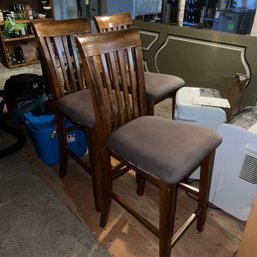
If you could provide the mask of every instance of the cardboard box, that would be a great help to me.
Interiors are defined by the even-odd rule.
[[[228,99],[229,102],[231,107],[230,109],[224,109],[227,115],[227,120],[230,120],[233,116],[239,112],[240,108],[240,106],[243,94],[248,83],[250,79],[250,77],[246,75],[237,73],[235,76],[231,76],[225,77],[225,79],[224,98]]]
[[[256,200],[254,200],[249,217],[243,234],[243,237],[240,244],[236,257],[253,257],[257,256],[257,193],[255,199]]]

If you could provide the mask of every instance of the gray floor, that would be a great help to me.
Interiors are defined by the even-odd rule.
[[[33,175],[33,172],[18,153],[16,153],[0,159],[0,257],[7,257],[72,257],[106,257],[110,256],[107,251],[103,248],[85,226],[81,224],[69,210],[43,182],[39,177]],[[0,132],[0,149],[3,149],[3,145],[6,144],[2,138]]]

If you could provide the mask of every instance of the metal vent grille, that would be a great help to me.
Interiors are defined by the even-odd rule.
[[[249,155],[245,155],[244,161],[243,163],[239,177],[251,183],[256,184],[257,184],[257,158],[254,157]]]

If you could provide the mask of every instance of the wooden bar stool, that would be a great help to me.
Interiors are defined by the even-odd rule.
[[[98,188],[101,188],[101,174],[97,173],[100,171],[100,161],[97,148],[98,147],[95,130],[95,118],[90,94],[88,89],[85,88],[85,80],[82,72],[77,49],[75,43],[75,36],[79,34],[85,34],[90,33],[90,25],[87,18],[75,19],[59,21],[50,20],[48,21],[33,21],[33,29],[36,35],[40,50],[42,66],[50,88],[56,110],[57,131],[59,140],[60,158],[59,175],[62,177],[66,176],[68,155],[72,156],[92,177],[93,191],[96,211],[101,209],[101,193]],[[78,157],[68,146],[66,137],[67,131],[75,128],[82,128],[87,134],[89,150],[89,163]],[[66,129],[64,121],[65,117],[75,125],[72,128]]]
[[[159,257],[170,257],[171,249],[192,223],[197,219],[197,230],[202,232],[206,219],[208,198],[212,173],[213,161],[216,149],[221,142],[221,138],[217,133],[194,124],[152,116],[146,116],[146,99],[141,42],[138,28],[129,28],[129,29],[83,36],[78,36],[78,47],[83,63],[86,80],[91,93],[96,121],[96,130],[102,163],[103,183],[101,216],[100,225],[105,226],[108,220],[112,198],[128,211],[155,235],[159,238]],[[111,157],[115,158],[126,165],[154,185],[159,187],[160,192],[159,196],[160,200],[159,208],[160,214],[158,228],[139,213],[120,196],[115,193],[112,186],[113,180],[111,162]],[[197,208],[183,225],[174,233],[174,229],[177,193],[178,186],[198,195],[199,199]],[[199,190],[183,183],[185,177],[186,179],[199,165],[201,169]]]
[[[176,76],[172,75],[150,72],[144,72],[146,89],[147,109],[147,114],[154,115],[154,105],[159,103],[164,100],[168,98],[172,98],[172,118],[174,117],[175,105],[175,98],[177,90],[184,86],[185,84],[184,80]],[[106,32],[119,30],[128,28],[133,26],[133,22],[130,12],[124,12],[126,13],[121,13],[105,16],[97,16],[93,17],[95,22],[96,27],[99,32]]]

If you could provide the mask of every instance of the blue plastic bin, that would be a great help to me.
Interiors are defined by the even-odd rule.
[[[59,146],[57,133],[54,138],[51,137],[52,133],[56,127],[55,116],[51,114],[47,115],[36,115],[31,112],[27,112],[24,116],[23,120],[27,128],[29,135],[32,140],[39,155],[45,164],[50,165],[54,165],[59,163]],[[73,151],[79,156],[81,156],[85,154],[87,150],[87,144],[86,135],[81,129],[76,129],[67,133],[67,137],[68,147]],[[66,127],[71,127],[72,123],[67,120],[65,122]]]

